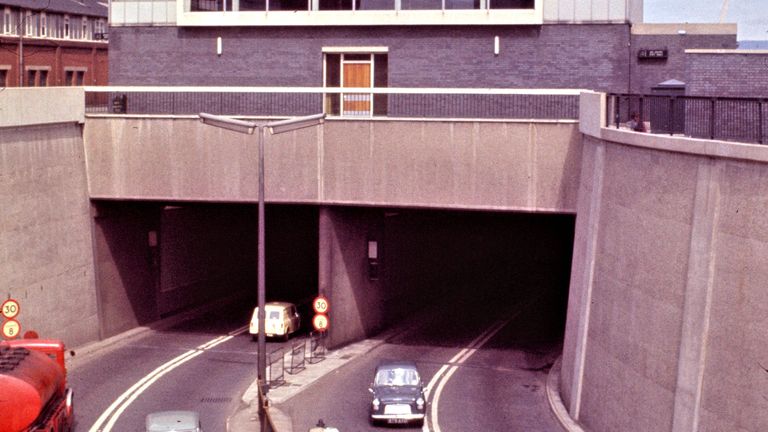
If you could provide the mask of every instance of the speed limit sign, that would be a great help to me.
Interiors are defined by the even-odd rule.
[[[7,299],[0,307],[0,311],[3,317],[7,319],[12,319],[16,317],[19,313],[20,309],[19,303],[15,300],[11,299]]]
[[[5,321],[2,326],[2,330],[3,336],[7,339],[11,339],[16,337],[20,332],[21,328],[19,323],[15,320],[11,319],[12,320]]]
[[[324,296],[320,295],[314,299],[313,304],[313,310],[318,314],[326,314],[328,311],[330,306],[328,300]]]
[[[327,330],[329,325],[329,321],[328,317],[324,314],[316,314],[313,318],[312,322],[315,329],[317,331],[323,332]]]

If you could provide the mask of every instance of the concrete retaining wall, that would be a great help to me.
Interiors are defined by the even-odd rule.
[[[590,431],[640,430],[673,431],[760,431],[768,421],[765,398],[768,375],[763,366],[768,355],[768,335],[762,325],[768,316],[768,268],[760,264],[768,259],[768,147],[650,135],[602,128],[597,136],[585,138],[567,326],[563,358],[561,393],[571,415]]]
[[[13,127],[0,127],[0,242],[0,299],[13,298],[20,302],[21,312],[17,318],[21,325],[21,332],[34,329],[41,337],[62,338],[70,346],[75,346],[98,338],[98,319],[89,203],[86,186],[86,170],[81,128],[70,116],[56,117],[52,109],[41,122],[53,121],[53,123]],[[36,92],[41,105],[54,106],[61,101],[51,93]],[[1,100],[13,94],[12,89],[6,89]],[[2,113],[0,123],[8,120]]]

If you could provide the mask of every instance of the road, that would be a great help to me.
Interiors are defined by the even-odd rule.
[[[419,430],[418,426],[371,426],[367,418],[370,395],[367,391],[377,362],[386,359],[409,359],[415,361],[425,382],[430,382],[428,401],[430,405],[424,430],[437,431],[561,431],[562,429],[549,411],[545,391],[546,374],[561,350],[561,337],[556,329],[551,329],[548,298],[534,296],[485,299],[481,303],[471,295],[463,299],[456,298],[418,322],[402,329],[377,348],[318,381],[298,395],[277,407],[291,417],[294,431],[306,431],[322,417],[326,425],[333,426],[344,432],[355,431],[402,429]]]
[[[70,383],[75,392],[76,432],[105,431],[123,432],[144,431],[144,417],[150,412],[175,409],[199,411],[205,431],[223,431],[226,419],[240,404],[240,398],[247,387],[255,378],[257,346],[244,327],[250,320],[251,308],[242,304],[161,330],[150,330],[84,356],[75,355],[68,364]],[[128,391],[146,377],[158,377],[139,394]],[[283,343],[267,342],[268,353],[280,347]],[[214,340],[220,343],[207,349],[199,347]],[[129,404],[116,404],[124,394]],[[175,358],[182,360],[175,366],[167,363]],[[157,371],[164,364],[166,369]]]
[[[368,423],[369,386],[376,363],[384,359],[412,359],[418,364],[424,381],[429,383],[429,408],[425,429],[436,432],[470,431],[561,431],[549,410],[545,393],[546,374],[561,350],[562,324],[557,317],[562,313],[562,304],[545,292],[517,290],[510,293],[479,294],[471,290],[462,290],[465,295],[445,299],[443,304],[426,305],[409,319],[387,329],[387,341],[312,384],[302,392],[276,407],[290,416],[295,431],[306,431],[320,418],[344,432],[389,428],[374,428]],[[70,381],[76,396],[76,432],[143,431],[145,414],[154,411],[176,409],[199,411],[206,431],[223,431],[226,419],[240,405],[240,397],[256,375],[256,344],[244,330],[252,310],[236,303],[234,307],[194,319],[163,330],[149,330],[83,356],[76,356],[70,363]],[[268,352],[288,345],[269,341]]]

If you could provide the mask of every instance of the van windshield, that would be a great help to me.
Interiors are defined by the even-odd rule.
[[[280,311],[276,311],[276,310],[274,311],[268,311],[268,314],[267,319],[280,319]]]

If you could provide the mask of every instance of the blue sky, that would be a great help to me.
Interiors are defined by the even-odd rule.
[[[644,23],[678,23],[682,22],[697,23],[716,23],[720,21],[720,16],[724,0],[644,0]],[[724,22],[738,24],[738,40],[768,40],[768,0],[729,0]]]

